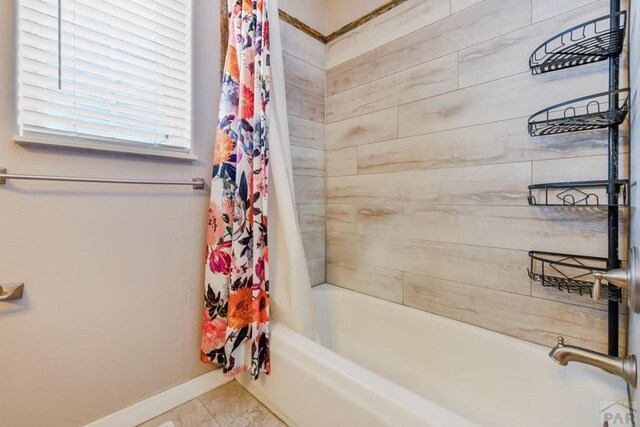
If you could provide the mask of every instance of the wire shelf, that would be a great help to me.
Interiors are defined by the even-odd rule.
[[[602,61],[622,53],[626,30],[627,18],[626,10],[612,15],[607,15],[584,23],[567,30],[546,41],[535,50],[530,58],[530,69],[534,75],[583,65]]]
[[[609,206],[608,201],[608,195],[609,181],[603,180],[598,181],[566,182],[537,184],[528,186],[529,192],[528,201],[530,206],[586,206],[590,207],[605,206]],[[618,202],[615,206],[626,206],[627,202],[628,180],[617,180],[612,183],[613,189],[618,196]]]
[[[629,94],[629,89],[621,89],[617,91],[600,93],[579,98],[555,105],[540,111],[531,116],[528,123],[528,129],[531,136],[541,136],[600,129],[621,124],[626,118],[629,108],[628,100]],[[618,108],[611,108],[609,97],[618,97]]]
[[[607,272],[606,264],[608,259],[604,258],[546,252],[530,251],[529,255],[530,259],[529,278],[545,287],[554,288],[560,291],[565,291],[571,294],[575,294],[592,296],[594,278],[592,272]],[[621,291],[615,287],[603,286],[600,299],[621,302]]]

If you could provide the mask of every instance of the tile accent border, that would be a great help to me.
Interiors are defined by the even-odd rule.
[[[279,11],[279,18],[285,22],[288,23],[306,34],[319,41],[325,44],[327,43],[327,37],[320,32],[296,18],[288,14],[280,8]]]
[[[329,43],[342,36],[352,31],[377,17],[399,6],[409,0],[393,0],[385,4],[346,25],[326,36],[324,43]]]
[[[408,1],[409,0],[391,0],[391,1],[379,7],[328,35],[323,34],[317,30],[285,12],[279,8],[279,18],[305,33],[315,39],[325,44],[328,44],[341,36],[350,32],[381,15]],[[228,33],[228,29],[225,22],[228,15],[227,0],[220,0],[220,5],[221,47],[221,51],[225,52],[227,43]],[[225,61],[223,56],[222,61]]]

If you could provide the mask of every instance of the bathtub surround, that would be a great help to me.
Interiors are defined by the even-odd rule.
[[[326,215],[325,108],[326,100],[325,43],[351,32],[375,18],[394,9],[404,10],[401,6],[408,0],[383,1],[375,5],[367,3],[367,8],[361,9],[364,4],[353,4],[353,13],[359,13],[355,20],[325,37],[322,33],[321,26],[315,26],[314,21],[305,19],[296,8],[295,2],[281,1],[279,13],[284,51],[284,61],[289,126],[296,201],[309,273],[312,285],[317,285],[325,282],[326,246]],[[412,13],[416,13],[416,8],[411,8]],[[317,6],[312,4],[311,9]]]
[[[315,337],[316,331],[311,299],[311,285],[300,225],[297,216],[297,208],[295,204],[294,179],[291,156],[291,147],[286,97],[284,55],[281,22],[277,19],[270,21],[271,51],[271,83],[273,87],[269,127],[271,136],[270,157],[272,183],[271,186],[274,203],[270,206],[271,218],[269,225],[269,233],[271,268],[272,315],[271,320],[275,323],[286,325],[306,337]],[[270,16],[276,16],[278,12],[276,1],[270,1],[269,5]]]
[[[326,216],[325,179],[325,91],[324,44],[282,20],[280,21],[284,52],[284,66],[290,142],[292,159],[294,188],[299,220],[311,283],[315,285],[325,283],[325,222]]]
[[[527,273],[529,249],[607,256],[606,210],[552,209],[527,206],[527,185],[543,182],[607,179],[607,133],[601,131],[531,139],[526,128],[528,115],[551,104],[607,90],[608,75],[606,62],[536,77],[528,71],[528,57],[539,44],[563,29],[609,13],[609,2],[580,0],[558,9],[552,0],[487,0],[481,1],[411,0],[327,45],[326,155],[327,159],[327,282],[553,347],[558,335],[565,335],[567,342],[606,352],[607,334],[606,304],[568,295],[530,283]],[[623,178],[629,169],[626,160],[620,160]]]
[[[364,25],[375,18],[383,15],[408,1],[406,0],[393,0],[385,3],[372,10],[367,13],[363,13],[353,20],[340,27],[326,36],[324,42],[328,43]],[[343,11],[351,6],[355,11],[362,5],[348,4],[352,2],[342,2],[338,7],[340,11]],[[329,4],[326,12],[333,11],[332,7],[337,7]],[[369,6],[374,6],[377,2],[373,2]]]
[[[418,1],[412,0],[407,2],[397,3],[395,8],[387,12],[383,15],[370,21],[365,21],[363,25],[329,43],[327,47],[327,69],[333,68],[340,63],[359,55],[365,54],[373,49],[384,45],[398,38],[416,31],[449,15],[449,2],[440,0],[428,0]],[[330,86],[332,82],[328,81],[328,95],[333,93]]]
[[[326,34],[332,34],[360,19],[378,8],[385,7],[390,3],[389,0],[351,0],[347,1],[337,0],[326,0]]]

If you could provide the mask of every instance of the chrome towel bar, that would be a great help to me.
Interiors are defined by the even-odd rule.
[[[205,188],[205,180],[202,178],[193,178],[192,181],[174,181],[152,180],[128,179],[95,178],[91,177],[74,177],[54,176],[38,175],[16,174],[9,174],[6,168],[0,168],[0,185],[5,185],[7,180],[22,180],[45,181],[68,182],[93,183],[118,184],[158,185],[192,186],[193,190],[201,190]]]

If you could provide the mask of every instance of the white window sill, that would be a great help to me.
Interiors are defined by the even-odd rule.
[[[56,146],[60,147],[73,148],[106,152],[120,153],[143,156],[178,159],[188,161],[194,161],[198,159],[197,156],[186,151],[161,149],[151,147],[122,145],[86,139],[75,139],[71,138],[28,135],[22,136],[18,135],[14,135],[13,139],[15,143],[30,145]]]

